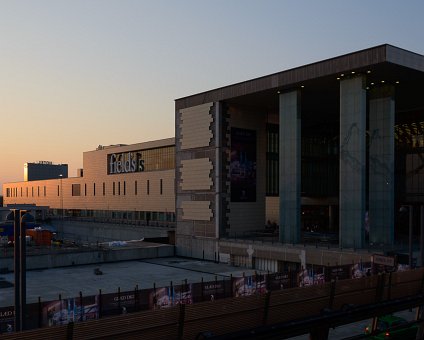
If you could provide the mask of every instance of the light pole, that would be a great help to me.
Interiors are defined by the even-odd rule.
[[[61,217],[61,223],[62,239],[63,237],[63,222],[64,218],[63,203],[63,187],[62,183],[63,175],[61,174],[59,175],[60,179],[60,199]]]
[[[15,331],[21,331],[25,330],[26,312],[26,223],[35,221],[34,217],[25,210],[12,209],[14,224],[14,287],[15,295],[14,299],[15,309]]]

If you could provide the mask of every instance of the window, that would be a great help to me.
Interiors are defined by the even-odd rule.
[[[80,184],[72,184],[72,196],[80,196]]]
[[[38,185],[37,190],[37,195],[39,198],[40,194],[40,188]]]
[[[22,198],[22,186],[20,189],[20,195]]]
[[[160,195],[164,194],[163,193],[163,181],[164,180],[160,179]]]
[[[60,192],[59,185],[57,187],[57,196],[60,196]]]
[[[134,188],[134,194],[137,195],[137,188],[138,190],[137,185],[137,181],[135,181]]]
[[[28,198],[28,187],[26,187],[26,195]]]
[[[93,183],[93,196],[96,196],[96,185],[97,184]]]
[[[120,195],[121,190],[121,186],[119,181],[118,183],[118,195]]]
[[[46,195],[46,186],[44,186],[44,198]]]
[[[34,187],[31,187],[31,192],[33,198],[34,196]]]
[[[103,182],[103,196],[105,196],[105,182]]]
[[[113,182],[113,195],[115,195],[115,182]]]
[[[126,195],[126,181],[124,181],[123,184],[123,195]]]
[[[151,194],[150,193],[150,182],[151,181],[147,180],[147,195]]]
[[[87,185],[85,182],[84,187],[84,195],[87,196]]]

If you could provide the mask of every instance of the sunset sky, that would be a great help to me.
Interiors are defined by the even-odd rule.
[[[229,0],[192,1],[158,0],[74,0],[70,1],[52,0],[0,0],[0,107],[1,127],[0,188],[4,182],[23,181],[23,163],[43,160],[69,164],[69,176],[76,176],[76,168],[82,168],[82,152],[95,149],[99,145],[135,143],[174,136],[174,99],[377,45],[387,43],[419,53],[424,55],[424,1],[374,0],[341,1]]]

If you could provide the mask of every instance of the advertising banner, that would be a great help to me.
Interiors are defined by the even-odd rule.
[[[231,128],[231,160],[230,165],[231,187],[231,202],[256,202],[256,132],[257,131],[237,128]]]

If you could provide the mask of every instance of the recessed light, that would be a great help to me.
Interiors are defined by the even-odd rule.
[[[341,76],[342,77],[345,75],[342,73]]]
[[[369,90],[371,88],[367,87],[366,86],[366,90]]]
[[[350,72],[353,74],[355,74],[355,71]]]
[[[340,80],[340,77],[337,77],[337,80]]]
[[[278,94],[280,94],[282,92],[278,90],[277,93]]]
[[[371,81],[371,85],[374,85],[373,81],[372,83]]]
[[[304,88],[304,85],[301,85],[301,88]]]
[[[399,84],[401,82],[397,81],[396,80],[396,84]]]
[[[369,70],[368,69],[367,74],[370,74],[371,72],[371,70]]]
[[[381,83],[385,83],[384,79],[383,81],[382,79]]]

